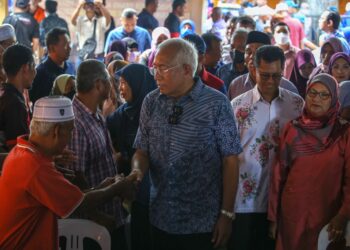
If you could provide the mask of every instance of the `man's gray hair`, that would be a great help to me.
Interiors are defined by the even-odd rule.
[[[32,134],[43,136],[47,136],[53,128],[57,125],[64,127],[65,126],[71,123],[73,121],[57,122],[46,122],[34,120],[32,120],[30,124],[30,135],[34,135]]]
[[[194,78],[197,69],[198,63],[198,53],[194,45],[191,43],[183,39],[177,38],[172,38],[174,39],[170,39],[166,40],[159,45],[158,48],[159,51],[168,47],[172,47],[172,49],[177,52],[176,53],[174,58],[169,58],[169,61],[182,65],[186,64],[187,65],[191,66],[193,72],[192,75]]]
[[[245,29],[241,28],[240,28],[236,30],[235,30],[232,35],[231,38],[232,41],[234,38],[234,37],[239,36],[243,36],[247,37],[249,32]]]
[[[76,88],[78,92],[85,93],[89,92],[94,86],[96,81],[99,80],[107,80],[108,78],[108,73],[107,73],[105,65],[101,62],[97,60],[93,59],[88,59],[90,60],[83,61],[79,66],[77,74],[76,83]]]

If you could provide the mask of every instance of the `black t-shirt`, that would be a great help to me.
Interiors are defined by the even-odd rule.
[[[12,84],[8,83],[4,83],[0,85],[0,148],[1,144],[10,145],[14,145],[17,137],[29,133],[28,122],[28,113],[26,108],[25,101],[23,96]]]
[[[70,62],[66,61],[63,68],[58,66],[52,61],[50,57],[47,57],[43,62],[38,65],[36,69],[37,73],[33,81],[31,89],[29,91],[30,100],[31,100],[33,104],[40,98],[50,95],[54,81],[57,76],[64,74],[76,75],[75,68]]]
[[[15,29],[16,36],[17,40],[20,44],[24,45],[32,49],[32,45],[31,45],[33,38],[39,38],[39,26],[37,22],[30,13],[13,13],[5,18],[3,22],[4,24],[7,23],[12,25]]]
[[[180,21],[179,17],[178,17],[174,14],[173,13],[169,13],[168,17],[165,19],[164,26],[165,27],[171,32],[169,33],[179,33],[180,31]]]

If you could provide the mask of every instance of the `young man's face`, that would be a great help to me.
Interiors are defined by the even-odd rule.
[[[125,32],[130,33],[135,29],[137,22],[137,18],[138,17],[134,16],[131,18],[121,18],[121,23]]]

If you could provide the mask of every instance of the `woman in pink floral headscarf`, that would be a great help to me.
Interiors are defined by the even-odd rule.
[[[311,79],[306,92],[305,105],[302,116],[287,124],[281,137],[279,161],[274,167],[270,185],[268,219],[272,222],[270,230],[271,236],[275,236],[277,227],[277,250],[317,249],[318,236],[322,228],[329,223],[328,230],[330,240],[340,240],[344,233],[345,225],[350,216],[350,124],[339,118],[338,83],[333,77],[324,72]]]

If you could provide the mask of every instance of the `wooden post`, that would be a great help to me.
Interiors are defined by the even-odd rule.
[[[8,0],[0,0],[0,22],[1,24],[4,19],[8,14]]]

